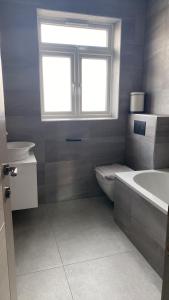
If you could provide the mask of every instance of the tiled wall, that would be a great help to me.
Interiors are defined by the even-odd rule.
[[[169,0],[148,0],[148,9],[146,29],[145,48],[145,55],[144,86],[147,93],[147,112],[155,113],[160,114],[169,114]]]
[[[169,115],[169,0],[148,0],[145,36],[144,68],[143,85],[146,94],[146,113]],[[127,138],[126,157],[126,161],[132,168],[137,169],[165,168],[169,166],[169,117],[160,118],[155,116],[134,116],[134,115],[129,118],[129,130]],[[149,133],[146,132],[146,137],[140,136],[133,133],[133,122],[134,118],[148,121]],[[154,124],[153,128],[150,123]],[[157,131],[155,133],[155,126]]]
[[[135,170],[154,169],[158,169],[169,168],[169,116],[165,115],[143,114],[132,114],[129,118],[128,125],[128,129],[126,149],[126,161],[129,166]],[[134,133],[134,121],[141,121],[146,122],[146,127],[145,136]]]
[[[0,0],[0,23],[2,35],[2,54],[6,105],[7,127],[10,140],[27,140],[36,142],[36,154],[38,161],[38,180],[40,201],[43,202],[62,200],[86,196],[93,196],[102,193],[98,187],[93,170],[96,165],[107,164],[115,162],[124,162],[125,142],[126,125],[129,100],[129,92],[142,89],[143,69],[143,55],[144,41],[145,1],[135,0],[92,0],[94,1],[86,0],[56,0]],[[121,61],[120,92],[119,100],[120,114],[118,120],[92,121],[41,122],[40,114],[38,48],[37,33],[36,12],[36,7],[60,10],[122,18],[122,38]],[[80,137],[83,139],[81,143],[66,143],[65,138],[69,137]]]
[[[114,216],[116,221],[119,226],[126,234],[132,242],[161,277],[163,277],[166,236],[167,221],[168,219],[167,215],[154,206],[138,193],[132,189],[126,184],[122,182],[118,179],[116,179],[115,184],[115,204]]]
[[[158,117],[157,120],[157,129],[156,136],[155,151],[154,155],[155,167],[156,169],[161,168],[169,168],[169,116],[164,116],[166,117]]]

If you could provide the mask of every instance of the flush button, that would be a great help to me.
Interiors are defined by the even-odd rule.
[[[134,133],[136,134],[145,136],[146,128],[146,122],[142,121],[139,121],[135,120],[134,123]]]

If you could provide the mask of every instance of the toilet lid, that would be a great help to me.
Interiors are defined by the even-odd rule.
[[[111,165],[102,166],[95,168],[96,172],[100,174],[103,178],[107,178],[107,179],[111,180],[115,178],[116,173],[123,172],[128,172],[133,170],[128,167],[124,165],[117,164],[113,164]]]

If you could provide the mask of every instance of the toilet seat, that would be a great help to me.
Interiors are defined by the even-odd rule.
[[[117,173],[122,172],[126,172],[133,171],[132,169],[124,165],[118,164],[111,164],[113,165],[109,165],[96,167],[95,171],[96,173],[96,177],[99,184],[102,189],[112,202],[113,200],[114,202],[114,189],[115,177]]]

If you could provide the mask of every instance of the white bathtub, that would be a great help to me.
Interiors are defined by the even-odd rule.
[[[127,184],[130,188],[134,190],[143,197],[149,202],[162,211],[163,213],[168,214],[169,200],[169,169],[165,169],[167,170],[161,170],[157,171],[153,170],[143,171],[137,171],[118,173],[116,176],[119,180]]]

